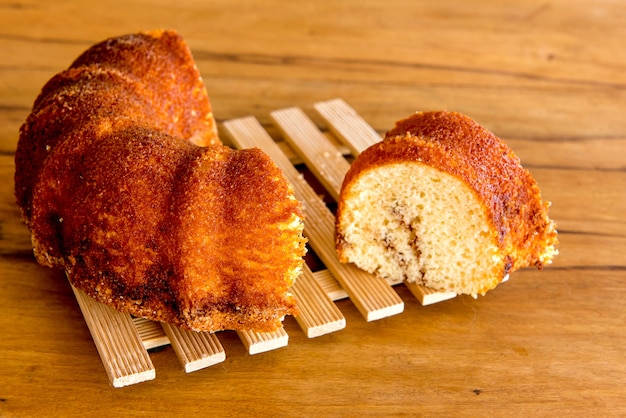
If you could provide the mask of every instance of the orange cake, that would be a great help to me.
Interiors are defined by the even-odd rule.
[[[71,283],[101,302],[133,315],[170,323],[187,329],[213,331],[225,329],[270,331],[279,327],[283,316],[296,312],[295,299],[288,291],[302,267],[305,248],[301,207],[281,170],[259,149],[234,150],[221,144],[207,94],[188,47],[175,31],[155,31],[111,38],[88,49],[68,69],[53,77],[43,88],[21,130],[16,156],[15,193],[25,222],[30,229],[36,259],[43,265],[64,268]]]
[[[554,222],[548,216],[548,204],[542,202],[540,190],[530,173],[522,167],[518,158],[499,138],[466,116],[451,112],[422,112],[398,122],[382,141],[365,150],[354,162],[344,180],[339,198],[336,225],[336,247],[341,262],[352,262],[363,269],[383,278],[395,281],[407,280],[436,290],[476,296],[492,289],[512,272],[526,266],[543,267],[556,255],[557,234]]]

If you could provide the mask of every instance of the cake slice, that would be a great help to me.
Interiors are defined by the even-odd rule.
[[[359,155],[345,177],[339,198],[336,222],[336,247],[340,261],[354,263],[361,268],[382,278],[394,281],[404,280],[426,286],[435,290],[476,296],[494,288],[512,272],[520,268],[534,265],[540,268],[551,261],[556,254],[557,234],[554,222],[548,217],[548,204],[543,202],[539,188],[530,173],[521,166],[519,159],[499,138],[463,114],[442,111],[417,113],[399,122],[386,135],[383,141],[372,146]]]

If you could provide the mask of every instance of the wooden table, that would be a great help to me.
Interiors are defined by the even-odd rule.
[[[86,416],[163,415],[300,416],[426,415],[463,416],[624,416],[626,412],[626,3],[613,1],[438,1],[236,2],[183,1],[13,1],[0,1],[0,264],[0,416]],[[367,323],[348,299],[337,302],[347,321],[345,330],[308,340],[290,317],[284,322],[290,338],[288,347],[250,356],[233,332],[221,336],[227,357],[223,363],[192,373],[184,373],[170,346],[150,354],[158,375],[155,380],[119,389],[111,387],[69,284],[62,273],[38,266],[32,256],[29,233],[19,219],[13,196],[14,153],[20,124],[24,121],[41,86],[91,44],[114,35],[160,27],[177,29],[186,39],[197,60],[219,121],[252,115],[270,129],[270,111],[297,105],[309,113],[314,102],[341,97],[381,134],[415,110],[449,109],[467,114],[506,140],[537,179],[560,230],[560,256],[545,271],[523,270],[483,298],[459,297],[430,306],[421,306],[404,286],[395,287],[406,305],[402,314]]]

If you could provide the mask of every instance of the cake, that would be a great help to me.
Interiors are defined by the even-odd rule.
[[[296,301],[289,291],[301,269],[305,250],[302,209],[282,171],[259,149],[235,150],[221,144],[206,90],[188,47],[175,31],[151,31],[111,38],[91,47],[44,86],[21,130],[16,155],[15,194],[23,219],[30,230],[36,259],[42,265],[64,269],[71,283],[99,301],[130,314],[198,331],[237,330],[271,331],[280,326],[283,316],[297,312]]]
[[[357,157],[345,177],[339,197],[336,220],[336,248],[339,259],[345,263],[352,262],[362,269],[393,282],[408,281],[439,291],[482,296],[519,268],[534,266],[539,268],[551,262],[556,253],[557,235],[555,224],[548,216],[548,204],[542,201],[540,189],[530,173],[522,167],[519,159],[503,141],[468,117],[459,113],[439,111],[417,113],[399,122],[387,133],[382,141],[371,146]]]

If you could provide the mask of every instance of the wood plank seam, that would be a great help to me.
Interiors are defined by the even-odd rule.
[[[171,342],[173,348],[184,368],[185,372],[189,373],[224,361],[226,357],[225,352],[219,340],[215,334],[207,332],[197,332],[184,330],[165,323],[160,324]]]

